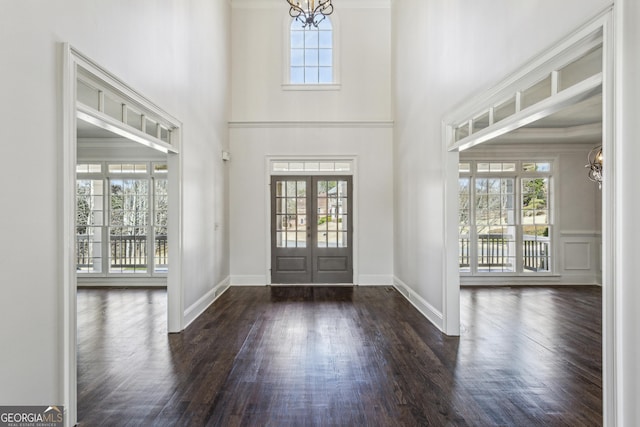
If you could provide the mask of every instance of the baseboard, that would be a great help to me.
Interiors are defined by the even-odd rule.
[[[394,276],[393,281],[393,285],[416,309],[426,318],[443,332],[444,332],[443,320],[443,316],[441,312],[435,308],[414,291],[406,284],[398,278]]]
[[[231,286],[266,286],[267,282],[266,281],[266,277],[263,275],[230,275],[230,282]]]
[[[358,285],[365,286],[393,286],[393,275],[374,275],[360,274],[359,277]]]
[[[230,287],[230,278],[226,277],[219,284],[209,291],[189,307],[185,311],[184,316],[185,324],[185,328],[191,324],[196,319],[221,295]]]

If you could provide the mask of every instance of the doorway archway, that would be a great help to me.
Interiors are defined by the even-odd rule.
[[[605,178],[602,188],[602,233],[603,339],[603,369],[604,419],[606,425],[614,425],[616,376],[615,319],[615,260],[616,234],[615,195],[618,184],[614,173],[607,174],[606,170],[614,171],[617,146],[614,130],[614,48],[613,7],[610,7],[550,49],[537,57],[492,89],[466,103],[443,119],[443,142],[447,150],[445,154],[446,174],[445,203],[448,221],[446,225],[447,245],[443,314],[446,334],[458,335],[460,331],[460,311],[459,298],[460,286],[458,254],[458,216],[450,213],[458,211],[458,176],[459,152],[499,137],[601,93],[602,97],[602,145],[606,163]],[[599,64],[597,69],[582,73],[580,68],[574,65]]]
[[[63,331],[61,361],[63,403],[66,409],[65,425],[75,425],[77,420],[76,295],[76,230],[75,223],[76,201],[77,124],[79,118],[86,122],[137,143],[166,154],[168,167],[171,172],[168,176],[168,191],[171,196],[168,203],[168,249],[171,256],[171,265],[167,279],[167,319],[169,332],[180,332],[184,326],[184,311],[182,277],[182,223],[181,202],[182,198],[181,137],[181,122],[160,108],[105,69],[68,44],[64,44],[62,50],[63,76],[62,87],[62,146],[60,151],[61,179],[60,217],[62,221],[60,241],[60,280],[62,284],[62,304],[64,316],[61,320],[61,326]]]

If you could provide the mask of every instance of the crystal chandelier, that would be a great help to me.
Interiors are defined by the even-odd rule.
[[[301,0],[302,4],[297,0],[286,0],[290,7],[289,11],[289,15],[302,23],[304,28],[312,26],[317,28],[320,22],[333,12],[332,0],[318,0],[317,6],[314,0]]]
[[[584,167],[589,168],[588,173],[588,178],[592,181],[598,183],[600,190],[602,186],[603,174],[603,157],[602,146],[596,146],[591,150],[587,156],[588,162]]]

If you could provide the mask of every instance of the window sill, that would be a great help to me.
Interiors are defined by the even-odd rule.
[[[282,89],[286,91],[337,91],[341,89],[341,84],[331,83],[333,84],[282,84]]]

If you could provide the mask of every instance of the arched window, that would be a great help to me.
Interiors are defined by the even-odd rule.
[[[290,57],[289,84],[329,84],[334,83],[333,68],[333,30],[330,18],[326,18],[319,23],[318,27],[310,26],[304,29],[299,21],[293,20],[290,26]]]

